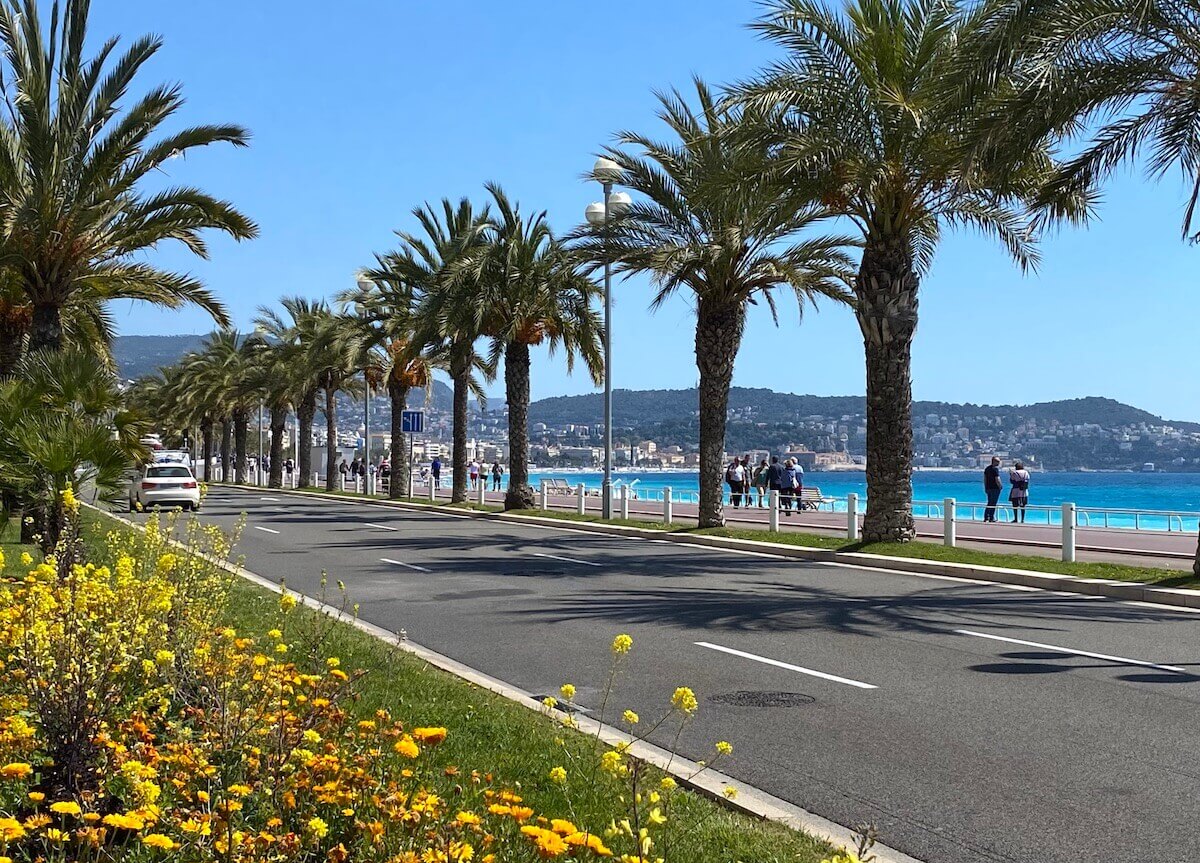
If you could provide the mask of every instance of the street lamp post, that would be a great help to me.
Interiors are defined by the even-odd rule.
[[[264,452],[263,415],[264,407],[261,399],[258,408],[258,447],[257,470],[257,486],[265,486],[263,475]]]
[[[604,363],[604,467],[602,491],[602,518],[612,518],[612,481],[613,459],[612,432],[612,321],[611,266],[606,256],[604,263],[604,324],[603,341]],[[606,227],[611,214],[618,214],[628,207],[631,200],[627,194],[613,191],[613,184],[622,178],[622,170],[617,163],[601,156],[593,166],[593,175],[602,185],[604,198],[602,203],[593,203],[586,208],[585,217],[590,224]]]

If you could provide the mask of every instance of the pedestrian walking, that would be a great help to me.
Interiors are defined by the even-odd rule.
[[[757,505],[760,509],[764,507],[764,500],[768,498],[769,472],[769,466],[766,459],[762,459],[760,465],[753,471],[753,484],[756,491]]]
[[[472,490],[476,489],[478,485],[480,467],[478,462],[473,459],[469,462],[468,471],[470,486]]]
[[[1002,491],[1002,483],[1000,470],[1001,460],[997,457],[993,457],[989,466],[984,469],[984,488],[987,499],[987,506],[984,512],[984,522],[996,523],[996,505]]]
[[[440,480],[442,464],[439,457],[435,456],[432,461],[430,466],[430,470],[432,478],[433,487],[440,490]]]
[[[799,514],[799,503],[798,496],[802,486],[802,471],[797,470],[798,465],[794,460],[789,458],[784,465],[781,481],[781,501],[786,517],[791,515],[793,500],[797,505],[797,514]]]
[[[752,502],[751,491],[753,484],[753,469],[750,462],[750,458],[748,454],[744,454],[741,460],[743,471],[743,487],[745,507],[750,507]]]
[[[735,457],[726,470],[726,481],[729,486],[732,506],[736,508],[740,507],[741,502],[744,491],[745,477],[745,469],[740,460]]]
[[[287,478],[288,485],[292,485],[292,476],[294,468],[294,463],[293,459],[289,457],[284,464],[284,468]]]
[[[782,494],[782,486],[784,475],[784,467],[779,461],[778,456],[771,456],[770,463],[767,473],[768,492],[775,491]]]
[[[1009,473],[1010,494],[1009,498],[1013,509],[1013,523],[1025,522],[1026,508],[1028,504],[1028,492],[1030,481],[1030,473],[1018,459]]]
[[[492,483],[492,491],[501,491],[501,482],[504,472],[504,470],[497,459],[491,467]]]
[[[341,477],[341,481],[343,488],[345,487],[349,473],[349,466],[346,460],[343,457],[338,467],[339,473]]]

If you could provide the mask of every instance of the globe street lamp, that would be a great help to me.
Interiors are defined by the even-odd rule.
[[[612,518],[612,478],[613,458],[612,435],[612,337],[611,268],[606,256],[604,263],[604,330],[603,339],[604,361],[604,468],[602,492],[602,518]],[[604,201],[590,204],[585,211],[585,217],[590,225],[606,228],[610,215],[618,215],[626,210],[631,203],[631,198],[623,192],[613,192],[613,184],[621,180],[623,172],[619,164],[610,159],[599,157],[593,167],[592,176],[602,184]]]
[[[368,372],[364,367],[364,456],[363,469],[365,477],[364,482],[364,492],[369,495],[374,491],[370,486],[375,477],[370,470],[370,452],[369,448],[370,438],[369,414],[370,398],[370,384]],[[356,274],[356,282],[361,292],[366,293],[375,288],[375,284],[362,271]]]

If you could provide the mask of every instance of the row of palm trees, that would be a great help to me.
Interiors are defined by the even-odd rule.
[[[366,385],[386,392],[392,406],[391,495],[399,499],[407,492],[409,469],[400,420],[411,393],[429,388],[435,368],[450,374],[454,391],[453,434],[454,465],[466,463],[467,407],[471,393],[482,399],[481,380],[494,378],[503,359],[510,439],[508,508],[529,508],[535,499],[528,481],[528,408],[530,400],[530,347],[546,344],[551,352],[562,350],[570,367],[581,360],[595,380],[601,374],[600,323],[595,307],[597,284],[585,273],[579,257],[550,229],[545,212],[526,214],[498,185],[488,184],[489,205],[477,210],[468,199],[415,210],[420,233],[398,233],[400,247],[381,255],[360,274],[357,286],[338,295],[335,306],[296,297],[283,298],[278,309],[261,308],[254,334],[246,337],[228,329],[214,334],[201,349],[139,384],[136,390],[141,409],[168,428],[198,431],[205,472],[215,454],[217,426],[221,428],[220,455],[224,475],[242,483],[247,477],[247,431],[253,406],[262,402],[270,412],[270,486],[281,486],[282,440],[290,411],[296,414],[300,442],[310,441],[317,411],[325,415],[327,441],[337,440],[337,400],[339,393],[361,391],[355,375],[362,374]],[[309,446],[299,446],[299,484],[307,486],[313,473]],[[337,452],[333,445],[326,447],[326,488],[334,488]],[[452,501],[466,500],[465,470],[453,475]]]

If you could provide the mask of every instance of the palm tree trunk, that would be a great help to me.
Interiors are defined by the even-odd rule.
[[[1193,566],[1193,575],[1200,578],[1200,539],[1198,539],[1198,545],[1196,555]]]
[[[206,483],[211,482],[213,452],[214,448],[213,431],[214,422],[209,418],[205,418],[200,425],[202,441],[203,479]]]
[[[469,344],[463,347],[455,346],[450,369],[453,385],[452,456],[452,490],[451,503],[459,503],[467,500],[467,461],[466,452],[468,417],[468,381],[471,367],[472,349]]]
[[[389,487],[389,499],[400,499],[408,496],[410,466],[408,462],[408,453],[402,425],[402,414],[405,409],[410,388],[389,375],[388,388],[391,415],[390,424],[391,435],[390,454],[391,476]]]
[[[505,379],[508,414],[509,466],[509,481],[504,504],[506,510],[533,508],[535,503],[534,491],[529,484],[529,450],[528,417],[530,397],[530,353],[528,344],[514,341],[507,344],[505,352]]]
[[[233,424],[230,418],[226,417],[222,421],[222,431],[220,444],[221,480],[226,483],[230,482],[230,473],[232,462]]]
[[[304,393],[297,410],[298,419],[297,466],[299,473],[297,484],[299,488],[307,488],[311,485],[312,465],[312,458],[311,447],[313,423],[316,411],[316,388]]]
[[[29,328],[30,319],[28,308],[23,306],[14,306],[4,301],[0,301],[0,379],[10,378],[14,373],[23,353],[25,336]]]
[[[719,302],[701,297],[698,304],[695,343],[696,358],[699,378],[700,462],[699,528],[718,527],[724,524],[722,506],[726,424],[729,394],[736,357],[744,330],[745,308],[741,303]]]
[[[270,488],[282,488],[283,466],[283,438],[286,428],[288,413],[286,406],[271,406],[270,411],[269,475],[268,484]]]
[[[901,237],[885,237],[868,240],[855,282],[856,312],[864,340],[866,359],[866,459],[867,505],[863,531],[864,542],[908,542],[916,536],[912,512],[912,426],[911,347],[917,324],[917,292],[919,284],[910,251]]]
[[[48,349],[55,351],[61,350],[63,344],[63,332],[61,322],[61,309],[58,304],[50,303],[41,303],[33,306],[29,335],[29,351]]]
[[[249,409],[238,407],[233,412],[233,420],[235,440],[235,483],[240,484],[245,484],[248,465],[248,437]]]
[[[337,475],[337,459],[338,455],[337,440],[337,426],[336,405],[337,387],[331,386],[326,388],[325,393],[326,444],[325,487],[327,491],[335,491],[335,479]]]

